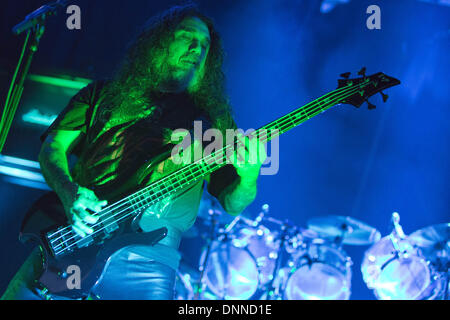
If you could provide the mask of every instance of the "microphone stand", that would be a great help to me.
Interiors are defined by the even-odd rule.
[[[40,40],[45,30],[45,21],[48,16],[56,15],[58,8],[66,5],[67,0],[59,0],[57,2],[42,6],[25,17],[23,21],[13,27],[12,31],[16,36],[26,31],[26,35],[22,49],[7,95],[0,122],[0,154],[3,149],[10,128],[24,89],[23,85],[29,70],[34,53],[37,51]]]

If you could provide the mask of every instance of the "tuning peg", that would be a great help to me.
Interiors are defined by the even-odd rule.
[[[368,101],[369,100],[366,100],[368,107],[369,110],[372,110],[376,108],[376,106]]]
[[[347,73],[342,73],[340,76],[343,78],[348,79],[351,73],[349,72],[345,72]]]
[[[362,75],[361,76],[365,77],[366,67],[363,67],[358,73],[358,75]]]
[[[382,95],[383,102],[386,102],[387,101],[389,96],[385,94],[382,92],[379,93]]]

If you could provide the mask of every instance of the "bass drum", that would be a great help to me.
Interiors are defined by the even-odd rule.
[[[321,239],[315,239],[311,243],[307,244],[295,254],[293,256],[293,260],[288,263],[291,268],[284,290],[284,299],[289,300],[348,300],[351,293],[351,279],[352,275],[351,270],[352,261],[343,250],[332,246]]]
[[[374,291],[375,296],[380,300],[431,300],[436,298],[442,291],[445,286],[445,280],[434,272],[433,268],[425,259],[419,249],[414,247],[407,239],[394,239],[390,236],[386,236],[376,243],[366,251],[361,268],[364,280],[367,286]],[[400,253],[393,247],[393,241],[395,241]]]

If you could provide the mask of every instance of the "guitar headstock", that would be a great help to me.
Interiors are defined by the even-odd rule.
[[[392,77],[388,76],[381,72],[368,76],[365,75],[366,68],[364,66],[357,74],[362,76],[358,78],[349,79],[350,73],[348,72],[340,75],[345,79],[338,79],[338,89],[344,88],[348,88],[348,90],[356,90],[356,92],[342,100],[341,103],[350,104],[358,108],[366,101],[369,109],[375,109],[374,105],[368,101],[368,98],[379,92],[382,96],[383,100],[385,103],[389,97],[381,91],[394,86],[400,84],[399,80]]]

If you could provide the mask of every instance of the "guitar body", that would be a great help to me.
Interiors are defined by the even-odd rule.
[[[47,242],[46,235],[51,230],[67,225],[67,221],[62,204],[55,193],[51,192],[40,198],[27,213],[22,224],[19,240],[26,242],[31,242],[40,246],[42,254],[42,272],[36,280],[38,289],[51,295],[55,295],[73,299],[78,299],[87,297],[91,288],[99,278],[109,257],[122,248],[131,245],[141,244],[146,245],[153,245],[164,238],[167,234],[167,228],[161,228],[148,233],[140,232],[133,222],[122,224],[120,228],[113,233],[109,239],[81,248],[77,248],[69,254],[55,257]],[[73,266],[78,267],[80,271],[81,287],[72,289],[70,276],[73,271]]]

